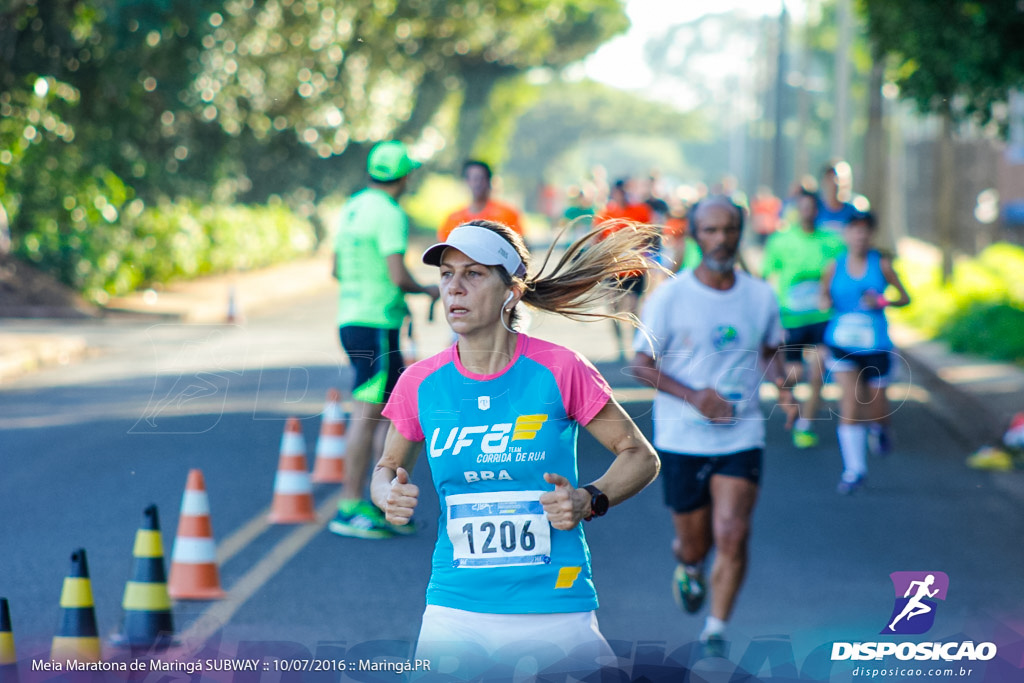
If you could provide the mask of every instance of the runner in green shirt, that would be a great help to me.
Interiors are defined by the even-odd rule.
[[[407,187],[408,174],[420,165],[410,159],[402,142],[390,141],[377,144],[371,151],[368,160],[369,183],[366,189],[352,196],[343,208],[335,243],[335,275],[341,284],[337,319],[340,339],[355,374],[352,391],[353,405],[345,452],[345,479],[336,517],[330,522],[329,529],[338,535],[377,539],[386,538],[400,531],[388,523],[378,509],[364,497],[375,431],[388,429],[388,421],[380,415],[403,367],[399,344],[399,331],[408,310],[403,296],[408,293],[423,293],[437,300],[440,291],[436,285],[422,286],[413,279],[404,262],[409,230],[408,218],[396,202]]]
[[[788,372],[792,378],[800,379],[803,374],[803,361],[808,363],[811,398],[802,404],[801,415],[794,425],[793,434],[794,445],[800,448],[813,447],[819,441],[811,423],[820,407],[824,370],[823,357],[824,331],[831,313],[819,309],[820,282],[824,268],[846,249],[840,234],[815,228],[818,209],[816,194],[802,189],[797,199],[799,224],[773,234],[766,244],[762,266],[762,275],[773,283],[780,301],[782,323],[786,333],[785,349]]]

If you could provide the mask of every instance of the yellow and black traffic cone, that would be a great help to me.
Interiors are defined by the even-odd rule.
[[[170,598],[168,591],[157,505],[150,505],[144,511],[143,523],[136,533],[133,554],[135,561],[133,576],[126,584],[122,603],[124,615],[120,631],[113,636],[110,642],[119,647],[150,649],[163,649],[171,645],[174,632]]]
[[[71,572],[64,580],[60,602],[63,612],[59,631],[52,641],[50,657],[53,661],[64,661],[69,660],[98,662],[101,658],[101,651],[85,549],[78,549],[71,554]]]
[[[8,602],[8,598],[0,598],[0,683],[18,683],[18,669]]]

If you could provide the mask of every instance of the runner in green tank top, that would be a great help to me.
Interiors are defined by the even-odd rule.
[[[780,301],[782,325],[785,329],[787,372],[795,379],[802,378],[804,360],[808,363],[811,398],[802,404],[801,415],[793,428],[793,442],[799,448],[813,447],[819,441],[811,422],[818,412],[824,373],[823,356],[824,331],[831,313],[819,309],[820,285],[823,269],[846,249],[840,234],[815,228],[818,206],[817,197],[811,192],[802,189],[796,201],[800,223],[771,235],[766,245],[762,266],[762,275],[773,283]]]

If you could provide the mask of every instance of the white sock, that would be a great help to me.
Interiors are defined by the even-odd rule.
[[[700,636],[700,641],[706,641],[710,636],[717,635],[721,635],[725,632],[726,625],[725,621],[714,616],[708,615],[706,619],[704,628]]]
[[[794,424],[794,430],[799,431],[807,432],[811,431],[812,424],[810,420],[806,418],[801,417],[796,420]]]
[[[844,466],[842,478],[846,481],[851,482],[867,474],[867,427],[863,424],[840,424],[837,429],[837,434]]]

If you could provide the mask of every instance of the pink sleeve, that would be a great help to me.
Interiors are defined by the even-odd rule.
[[[424,377],[415,377],[410,366],[401,374],[389,397],[386,405],[382,412],[383,416],[389,419],[401,435],[411,442],[423,441],[424,437],[419,420],[418,401],[418,389]]]
[[[543,342],[534,338],[530,340],[531,344],[539,347],[536,354],[529,354],[536,360],[546,366],[553,374],[560,391],[567,415],[585,427],[608,402],[613,394],[609,384],[589,360],[573,350],[547,342]]]
[[[409,441],[416,442],[425,440],[419,417],[418,399],[420,386],[425,379],[451,359],[451,348],[440,353],[416,363],[404,369],[390,395],[382,414],[394,424],[399,433]]]

